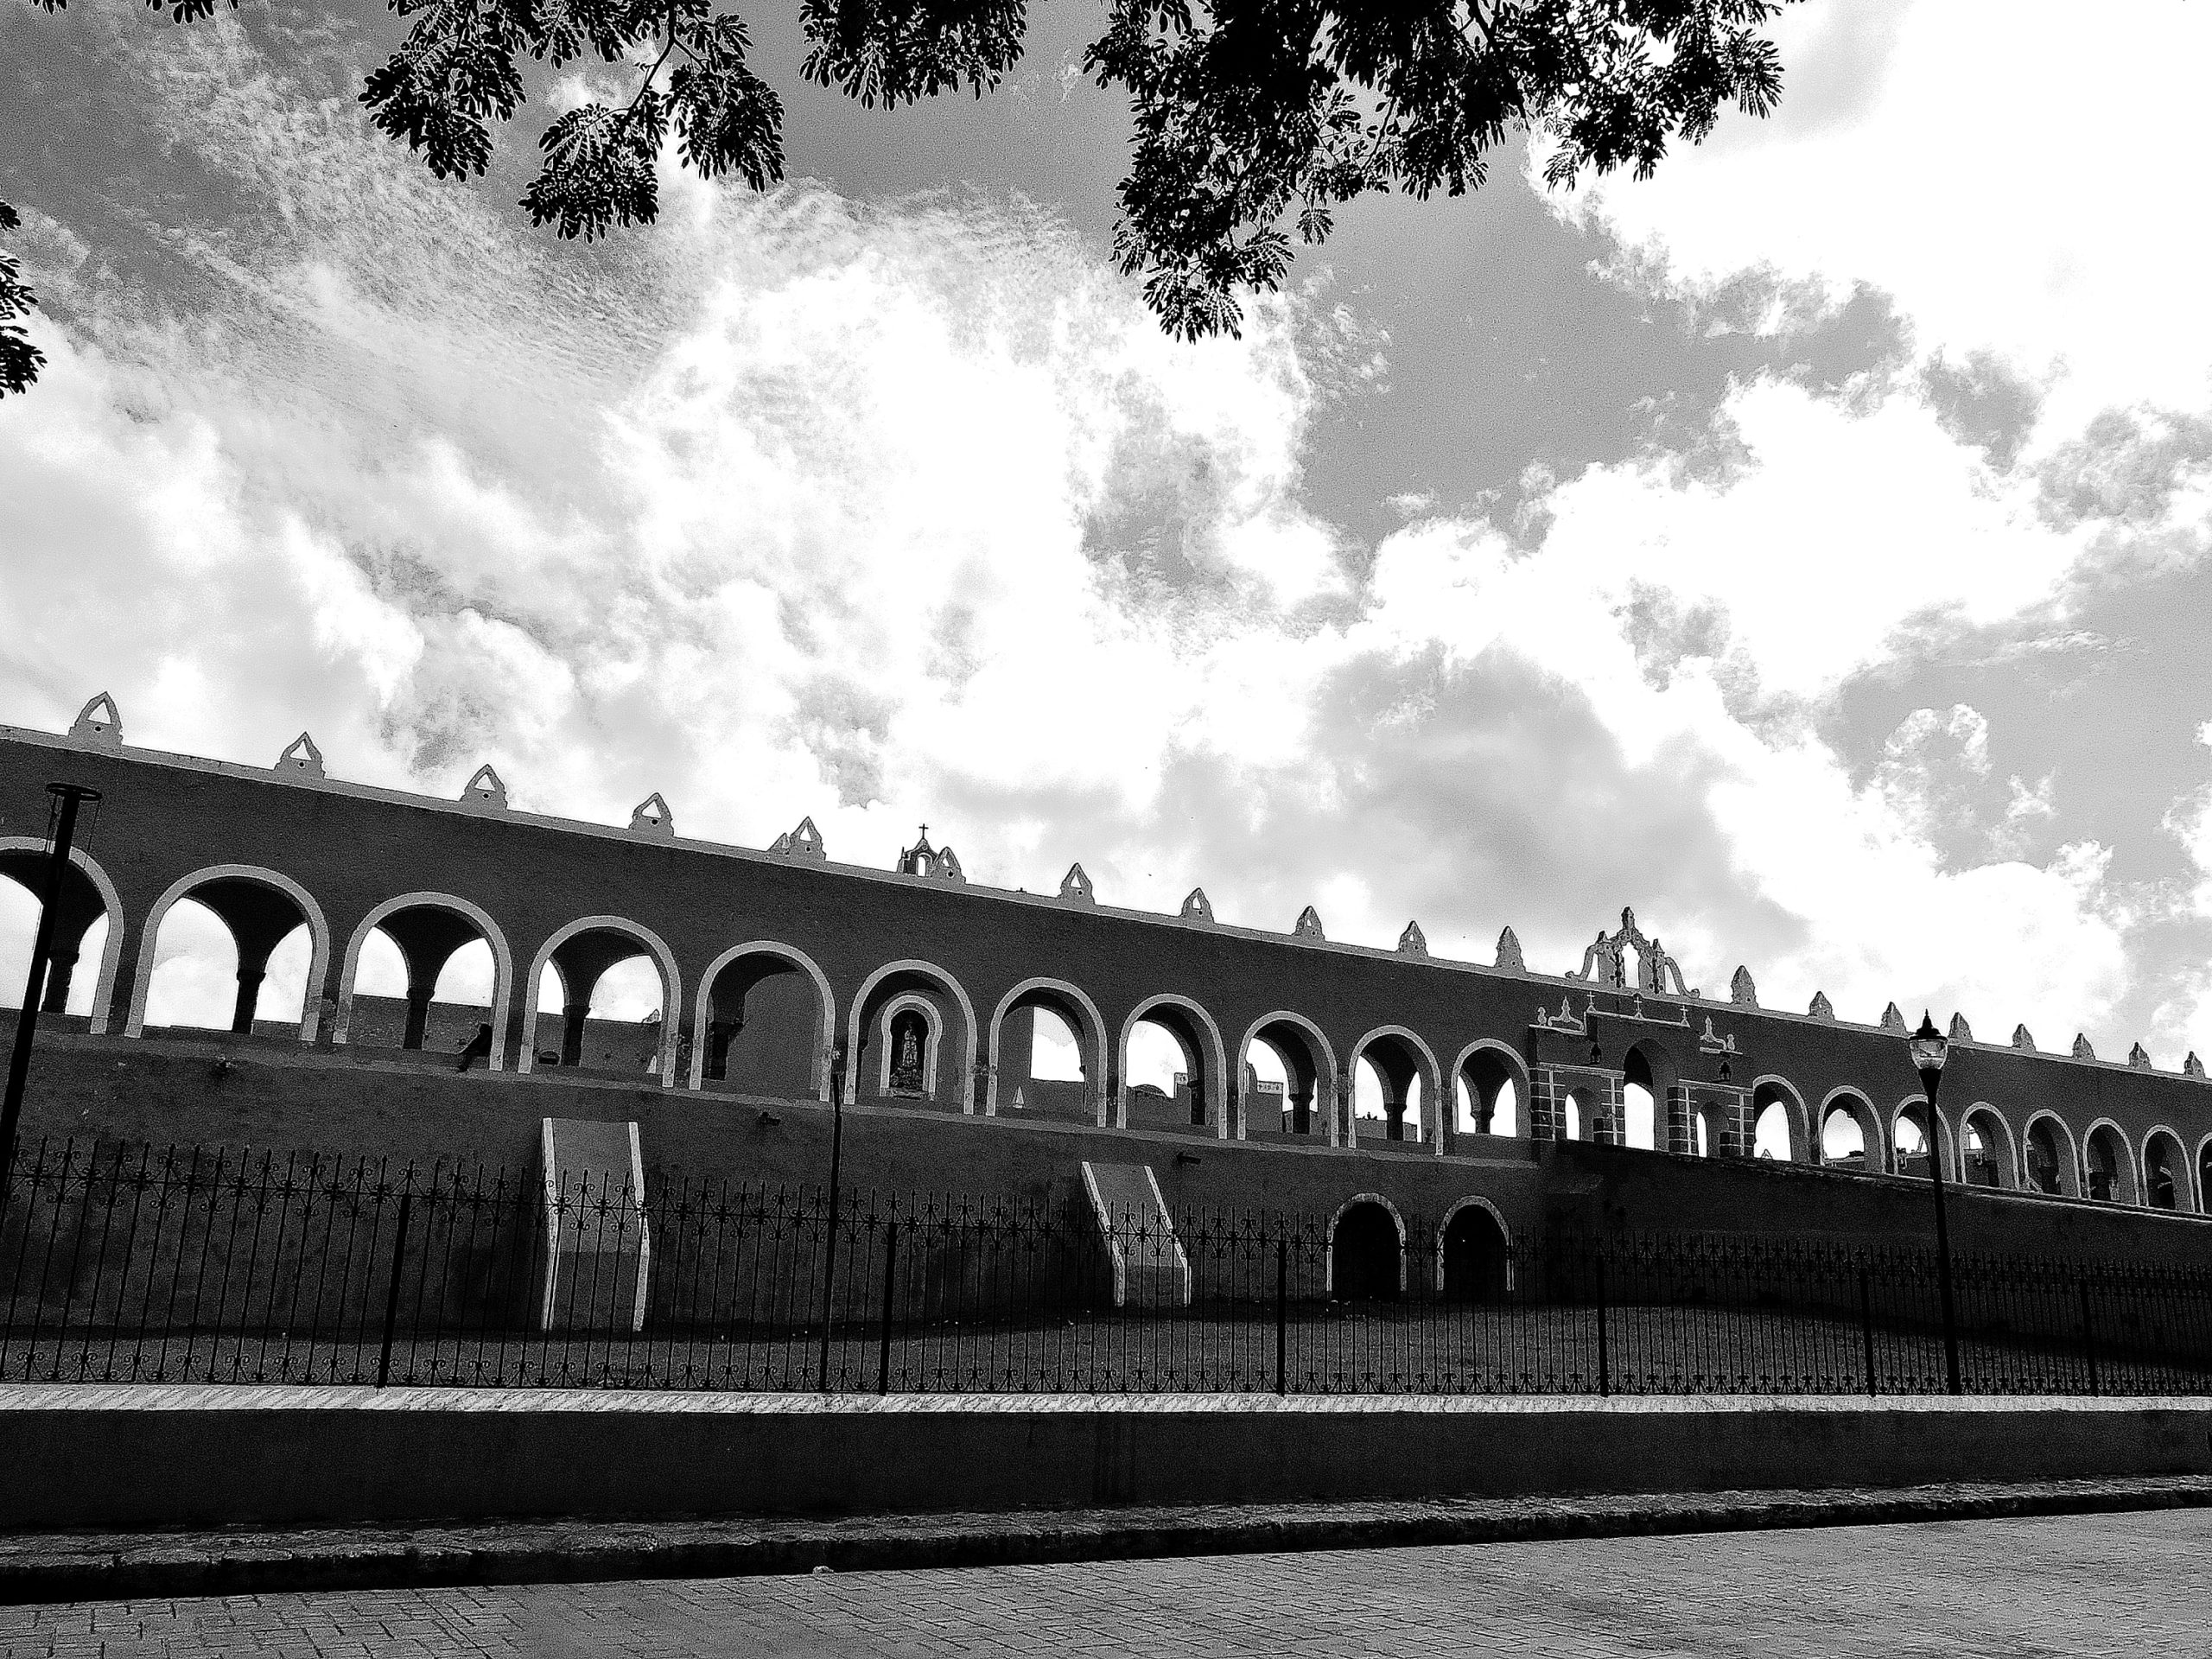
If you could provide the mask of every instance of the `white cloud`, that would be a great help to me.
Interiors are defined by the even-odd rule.
[[[1767,124],[1731,115],[1703,148],[1678,149],[1649,180],[1586,185],[1562,204],[1574,213],[1601,213],[1632,240],[1662,242],[1682,274],[1715,276],[1759,264],[1822,276],[1844,288],[1864,279],[1894,295],[1927,348],[1991,346],[2037,368],[2061,360],[2069,372],[2056,393],[2063,428],[2106,405],[2145,399],[2193,407],[2204,403],[2212,355],[2212,316],[2200,301],[2206,245],[2201,181],[2189,161],[2198,150],[2202,66],[2212,56],[2212,15],[2202,7],[2120,0],[2086,17],[2059,0],[1929,0],[1876,9],[1859,0],[1816,0],[1787,12],[1778,30],[1787,74],[1781,115]]]

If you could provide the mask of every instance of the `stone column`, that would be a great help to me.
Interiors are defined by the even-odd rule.
[[[251,1033],[260,988],[265,975],[265,964],[250,966],[242,961],[237,974],[238,988],[231,1028],[234,1033]]]
[[[416,982],[409,984],[406,993],[406,1013],[402,1046],[410,1050],[419,1050],[424,1046],[428,1024],[435,984]]]
[[[1560,1093],[1555,1072],[1551,1067],[1539,1066],[1530,1068],[1529,1099],[1528,1103],[1529,1136],[1538,1142],[1560,1140],[1562,1117],[1560,1107]]]
[[[561,1057],[561,1064],[565,1067],[574,1067],[582,1065],[586,1022],[589,1013],[589,1002],[577,1003],[564,1004]]]
[[[49,969],[41,1004],[41,1012],[57,1014],[65,1013],[74,967],[78,959],[78,944],[66,944],[57,938],[49,957]]]

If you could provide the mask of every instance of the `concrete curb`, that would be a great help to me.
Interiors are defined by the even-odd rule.
[[[838,1521],[556,1522],[461,1527],[0,1536],[0,1604],[15,1605],[331,1590],[744,1576],[811,1572],[938,1568],[1181,1556],[1648,1535],[2212,1507],[2212,1477],[1929,1486],[1884,1491],[1741,1491],[1656,1496],[1463,1500],[873,1517]]]

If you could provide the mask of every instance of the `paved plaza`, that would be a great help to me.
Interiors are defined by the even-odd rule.
[[[504,1588],[375,1591],[0,1608],[0,1659],[153,1655],[431,1659],[465,1656],[641,1656],[1049,1655],[1052,1659],[1197,1656],[1525,1654],[1589,1656],[2212,1656],[2212,1512],[2184,1510],[1891,1526],[969,1569]]]

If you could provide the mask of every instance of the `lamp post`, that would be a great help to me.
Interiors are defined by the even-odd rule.
[[[51,962],[54,940],[63,884],[80,806],[101,799],[99,791],[74,784],[57,783],[47,786],[54,798],[48,862],[41,895],[41,913],[34,940],[27,986],[22,1002],[3,1097],[0,1097],[0,1213],[4,1213],[8,1201],[21,1112],[38,1014]]]
[[[1935,1201],[1938,1278],[1948,1392],[1955,1395],[1961,1392],[1950,1258],[1948,1251],[1940,1116],[1937,1106],[1938,1084],[1948,1057],[1948,1040],[1933,1024],[1931,1014],[1924,1009],[1921,1027],[1908,1038],[1909,1052],[1922,1081],[1928,1120],[1927,1139],[1931,1183]]]
[[[843,1087],[836,1086],[832,1090],[833,1124],[825,1222],[824,1270],[821,1313],[822,1332],[820,1341],[817,1383],[819,1392],[830,1391],[830,1351],[834,1317],[834,1285],[840,1211],[839,1192],[841,1179]],[[865,1038],[861,1039],[861,1053],[865,1052]]]

